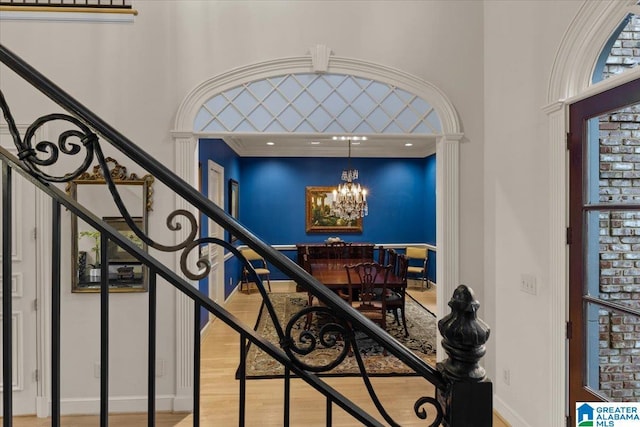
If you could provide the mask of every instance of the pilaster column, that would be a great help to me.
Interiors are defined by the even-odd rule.
[[[565,391],[566,383],[565,352],[566,340],[565,331],[568,284],[567,277],[567,246],[564,238],[557,238],[557,236],[565,236],[567,227],[566,214],[568,210],[566,197],[568,193],[567,173],[566,112],[565,103],[557,102],[548,106],[543,110],[548,114],[549,126],[548,158],[550,179],[548,191],[550,207],[549,214],[549,249],[547,255],[547,263],[549,267],[550,313],[551,318],[550,363],[550,377],[554,379],[548,397],[548,405],[551,409],[549,415],[551,420],[560,420],[564,417],[566,400]]]
[[[459,144],[462,134],[447,134],[437,140],[436,147],[436,210],[437,216],[436,235],[438,251],[436,264],[437,304],[440,315],[448,311],[447,303],[450,297],[459,285],[459,169]],[[441,347],[441,343],[438,343],[438,359],[442,359],[444,354]]]
[[[173,406],[173,411],[191,411],[193,407],[193,350],[194,346],[193,337],[193,301],[180,292],[176,290],[176,352],[175,356],[176,360],[175,370],[176,374],[176,393]],[[175,142],[175,173],[186,182],[192,185],[197,182],[197,139],[190,133],[176,133],[172,134]],[[180,196],[176,194],[175,203],[175,210],[182,209],[192,212],[197,218],[197,214],[194,208]],[[183,225],[182,229],[175,231],[176,243],[187,240],[190,228]],[[183,252],[179,251],[175,253],[175,266],[174,270],[181,278],[188,280],[180,268],[180,257]],[[193,286],[198,286],[194,281]],[[196,265],[189,263],[186,265]]]

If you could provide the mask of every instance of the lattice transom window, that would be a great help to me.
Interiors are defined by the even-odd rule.
[[[195,120],[194,127],[198,132],[283,133],[326,133],[441,134],[441,122],[434,108],[423,99],[402,89],[375,80],[341,74],[324,74],[302,73],[281,76],[250,82],[223,92],[209,99],[200,109]]]

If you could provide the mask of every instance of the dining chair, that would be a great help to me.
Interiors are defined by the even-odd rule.
[[[377,262],[382,265],[385,265],[386,255],[386,251],[385,249],[381,244],[378,248],[378,253]]]
[[[405,254],[398,254],[397,267],[395,274],[400,280],[401,286],[395,287],[388,286],[386,290],[387,294],[386,299],[386,309],[393,312],[396,324],[400,325],[400,319],[401,317],[405,333],[405,337],[409,336],[406,319],[405,308],[407,279],[408,263],[408,259]]]
[[[347,300],[351,306],[386,330],[387,294],[387,283],[389,274],[391,267],[388,265],[384,266],[380,264],[371,262],[372,263],[361,263],[353,265],[345,265],[348,283],[348,289]]]
[[[307,291],[308,301],[308,307],[317,306],[325,306],[319,299],[314,298],[314,296],[311,292]],[[304,270],[310,274],[312,274],[312,270],[310,261],[308,253],[304,253],[302,260],[302,266]],[[307,313],[304,328],[307,331],[311,326],[313,318],[313,312]],[[298,291],[303,291],[304,289],[298,285],[296,289]]]
[[[387,251],[387,262],[391,267],[391,271],[396,271],[397,267],[398,253],[393,248],[389,248]]]
[[[270,271],[264,258],[255,251],[256,250],[245,248],[240,251],[243,257],[253,266],[256,273],[260,278],[266,278],[269,290],[271,293],[270,280]],[[241,286],[240,290],[242,293],[242,285],[246,286],[247,293],[250,293],[249,270],[243,266]]]
[[[405,253],[409,261],[408,274],[411,277],[421,280],[421,290],[426,286],[426,290],[430,288],[430,285],[427,276],[428,251],[427,247],[419,247],[411,246],[406,248]]]
[[[361,244],[363,245],[359,245],[352,247],[355,248],[349,251],[354,256],[348,256],[348,258],[357,258],[373,262],[374,260],[374,245],[367,245]]]
[[[328,254],[329,258],[333,259],[337,259],[339,260],[344,258],[348,243],[342,241],[337,242],[331,242],[326,244],[328,248]]]

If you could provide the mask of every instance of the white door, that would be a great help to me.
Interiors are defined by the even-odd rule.
[[[219,304],[224,303],[224,249],[218,245],[211,244],[209,247],[209,255],[212,268],[209,277],[209,297]],[[208,159],[208,198],[224,210],[224,167]],[[224,239],[224,232],[221,226],[209,219],[208,226],[209,236]]]
[[[36,307],[36,268],[37,270],[35,235],[35,187],[12,170],[12,207],[11,211],[12,231],[12,244],[10,256],[12,260],[12,273],[10,278],[3,277],[0,268],[0,277],[3,284],[5,280],[11,280],[12,313],[8,315],[0,311],[2,322],[12,320],[13,362],[13,415],[36,414],[36,396],[37,392],[36,373],[37,362]],[[6,214],[5,207],[0,207],[0,225],[2,216]],[[0,262],[6,255],[0,252]],[[0,190],[2,185],[2,174],[0,174]],[[2,237],[2,230],[0,226],[0,240]],[[0,351],[0,361],[3,356]]]

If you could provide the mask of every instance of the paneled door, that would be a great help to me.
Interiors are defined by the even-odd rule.
[[[12,298],[12,313],[0,313],[3,322],[12,321],[13,361],[13,376],[12,380],[13,396],[13,415],[36,414],[37,375],[36,294],[36,272],[37,266],[35,238],[35,187],[12,171],[11,177],[12,185],[12,245],[10,254],[0,253],[0,262],[6,255],[12,258],[12,273],[10,278],[3,277],[0,269],[1,281],[11,280],[11,295],[2,297]],[[7,212],[4,206],[0,206],[0,221]],[[0,174],[0,189],[2,185],[2,174]],[[2,230],[0,226],[0,240],[2,237]],[[0,351],[0,361],[3,356]]]
[[[575,103],[570,108],[570,123],[569,146],[570,153],[569,308],[568,336],[569,340],[569,417],[575,414],[576,402],[596,402],[600,401],[637,402],[640,395],[640,366],[637,361],[640,347],[640,80],[636,80]]]

